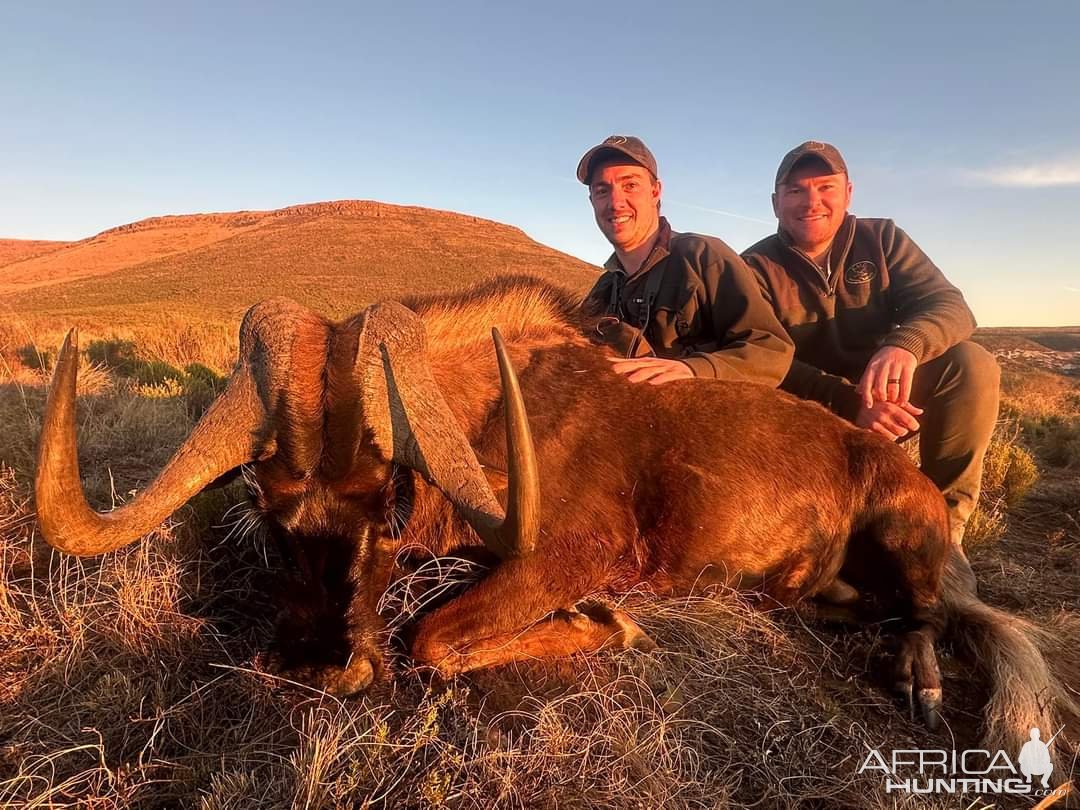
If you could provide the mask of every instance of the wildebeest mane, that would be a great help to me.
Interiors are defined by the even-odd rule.
[[[580,296],[539,278],[530,276],[508,276],[495,278],[465,290],[404,298],[401,302],[419,315],[423,320],[433,361],[441,355],[479,346],[484,353],[490,355],[491,326],[497,327],[508,344],[515,346],[534,344],[538,346],[577,341],[584,331],[587,320],[580,312]]]

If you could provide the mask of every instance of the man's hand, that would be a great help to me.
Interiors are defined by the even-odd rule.
[[[679,360],[647,357],[627,359],[609,357],[613,370],[617,373],[625,375],[631,383],[648,382],[654,386],[678,379],[688,379],[694,376],[690,367]]]
[[[908,402],[898,404],[887,401],[877,401],[868,408],[864,406],[860,408],[855,421],[857,426],[875,431],[892,441],[895,441],[919,429],[919,424],[915,417],[922,414],[923,410]]]
[[[864,409],[869,410],[875,408],[875,402],[888,402],[902,405],[909,402],[914,372],[918,364],[916,356],[908,350],[893,346],[886,346],[876,352],[868,364],[856,388],[857,393],[862,397]]]

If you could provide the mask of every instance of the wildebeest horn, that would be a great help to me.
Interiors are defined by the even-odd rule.
[[[109,513],[98,513],[89,508],[80,482],[75,429],[75,409],[78,350],[77,329],[69,331],[59,356],[47,400],[39,445],[35,490],[36,510],[44,537],[53,546],[68,553],[85,556],[106,552],[128,544],[148,532],[215,479],[253,458],[254,433],[263,420],[263,411],[249,367],[243,360],[231,377],[225,391],[211,406],[156,479],[131,502]]]
[[[427,359],[426,338],[421,318],[397,302],[371,306],[365,313],[356,359],[364,421],[383,455],[418,472],[447,496],[493,552],[504,558],[521,556],[532,552],[539,530],[539,485],[534,448],[517,379],[500,335],[493,331],[503,390],[507,436],[508,470],[508,506],[504,514],[461,427],[453,415],[435,381]]]

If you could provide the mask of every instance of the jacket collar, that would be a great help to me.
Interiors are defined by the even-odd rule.
[[[854,238],[856,219],[855,215],[848,213],[841,225],[830,246],[828,254],[828,263],[834,274],[843,268]],[[794,245],[789,236],[782,228],[778,227],[778,235],[780,243],[788,250],[800,257],[821,274],[821,270],[806,253]]]
[[[633,277],[636,278],[642,275],[670,254],[670,244],[672,233],[670,226],[665,217],[660,217],[656,240],[652,249],[638,271]],[[606,271],[618,273],[627,276],[626,272],[619,261],[617,254],[613,253],[603,265]]]

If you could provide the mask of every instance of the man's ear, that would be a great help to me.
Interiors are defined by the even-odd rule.
[[[658,209],[659,208],[662,190],[662,184],[660,180],[656,179],[653,184],[652,191],[652,195],[657,204]]]
[[[776,191],[774,191],[771,196],[772,206],[774,214],[778,220],[780,217],[778,203],[778,195]]]

